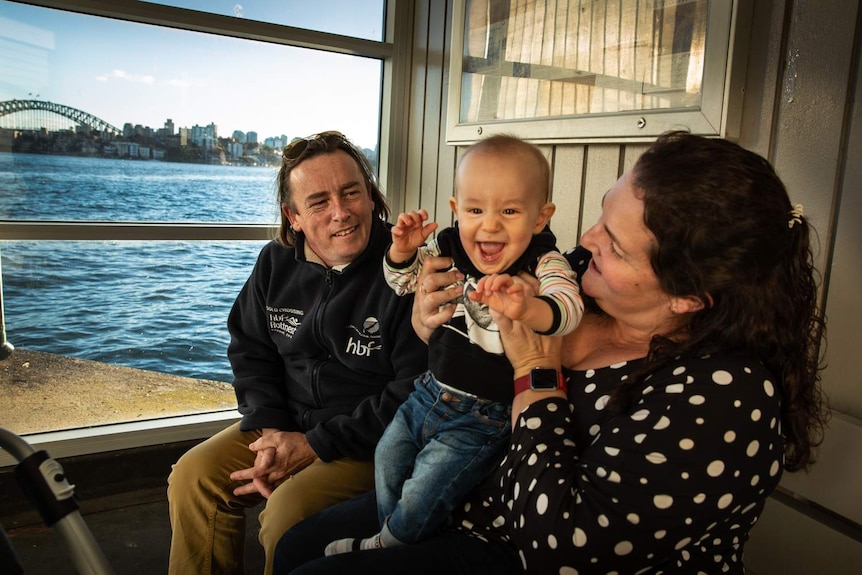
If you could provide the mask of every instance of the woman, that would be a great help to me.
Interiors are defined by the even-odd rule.
[[[296,526],[278,543],[278,573],[399,572],[502,573],[743,573],[743,544],[784,470],[797,471],[810,465],[827,415],[819,391],[818,341],[822,333],[807,222],[766,160],[729,142],[677,132],[663,135],[605,195],[601,219],[582,236],[581,247],[568,254],[591,306],[578,328],[559,345],[551,338],[538,336],[496,314],[517,382],[513,413],[511,448],[499,467],[453,516],[451,528],[424,544],[341,555],[310,561],[347,526],[366,528],[370,496],[349,501]],[[454,271],[424,277],[414,310],[414,327],[424,337],[452,311],[445,305],[461,288],[440,289],[457,279]],[[567,385],[529,389],[532,369],[561,368]]]

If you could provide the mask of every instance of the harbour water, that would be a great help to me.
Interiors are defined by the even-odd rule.
[[[1,243],[3,298],[7,339],[16,347],[196,378],[231,381],[226,352],[229,337],[225,326],[229,309],[248,275],[264,242],[152,241],[6,241]],[[275,169],[0,153],[0,220],[51,220],[270,223],[276,222]]]

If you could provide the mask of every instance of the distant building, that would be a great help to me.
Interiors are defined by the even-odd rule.
[[[135,158],[139,157],[139,144],[132,142],[123,141],[119,142],[116,142],[117,149],[117,153],[118,157],[123,158]]]
[[[286,146],[287,142],[287,137],[283,135],[279,137],[274,137],[268,138],[264,141],[264,145],[268,146],[275,150],[282,150]]]
[[[237,159],[242,158],[244,151],[244,147],[242,143],[236,142],[232,142],[227,145],[227,152],[232,158]]]
[[[154,136],[154,132],[152,128],[138,124],[134,126],[134,135],[146,138],[151,138]]]
[[[164,138],[168,138],[174,136],[175,130],[175,126],[172,119],[167,119],[165,123],[164,127],[157,130],[157,135]]]
[[[248,131],[246,135],[246,143],[251,144],[257,144],[258,142],[258,136],[257,132],[252,131]]]
[[[235,130],[232,135],[232,138],[237,142],[241,144],[245,144],[246,142],[246,134],[243,132],[239,130]]]

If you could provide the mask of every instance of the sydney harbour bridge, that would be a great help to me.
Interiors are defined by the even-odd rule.
[[[27,130],[40,130],[44,129],[48,131],[75,130],[79,127],[85,127],[92,131],[117,135],[121,134],[122,130],[95,116],[84,111],[64,105],[42,100],[8,100],[0,102],[0,129]]]

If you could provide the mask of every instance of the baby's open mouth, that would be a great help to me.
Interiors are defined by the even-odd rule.
[[[499,242],[481,242],[477,244],[479,249],[482,259],[489,262],[497,260],[501,255],[506,244]]]

